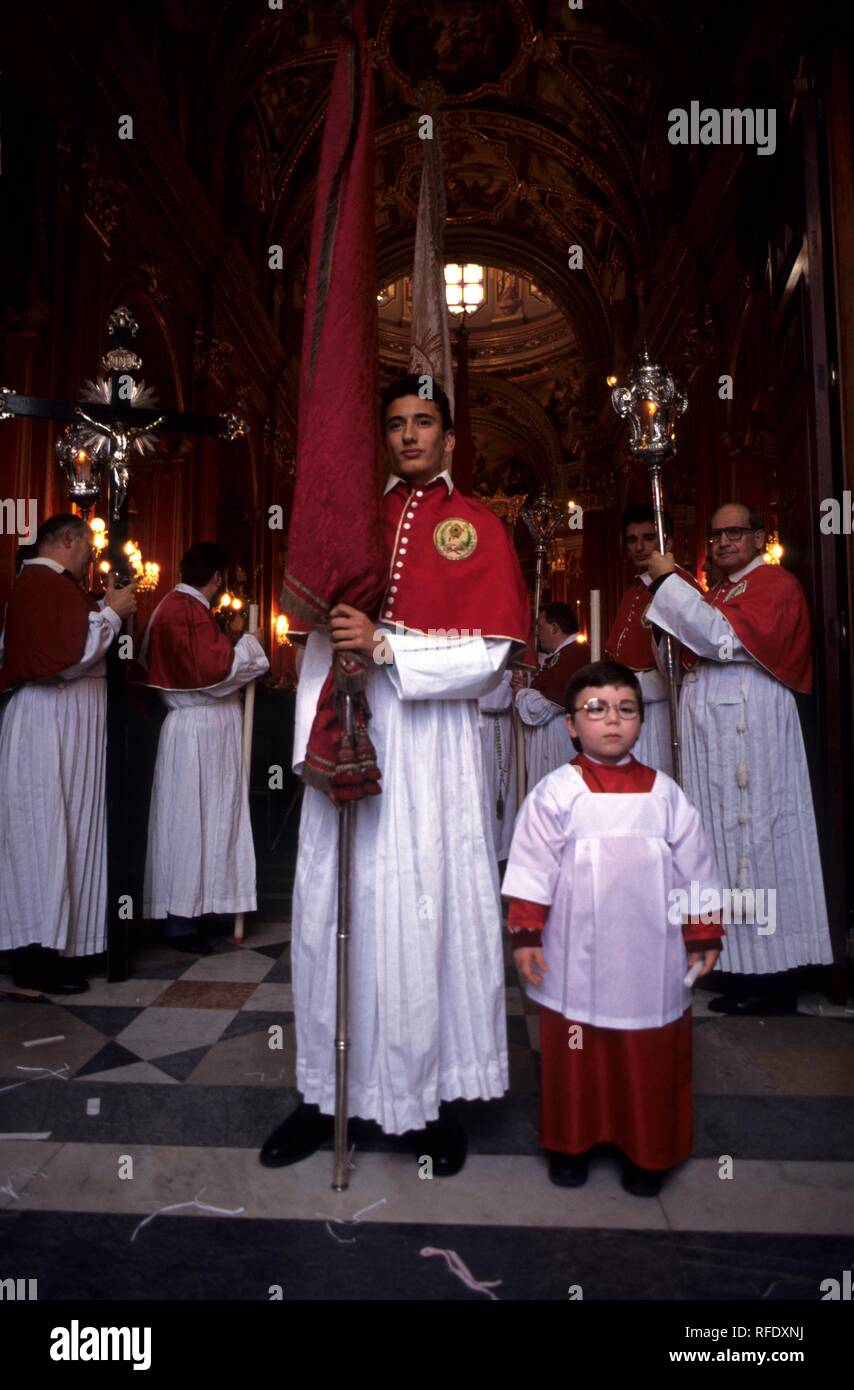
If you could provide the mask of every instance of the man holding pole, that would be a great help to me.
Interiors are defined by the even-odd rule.
[[[158,690],[169,711],[160,733],[149,819],[143,910],[148,919],[167,919],[163,935],[176,950],[206,951],[206,943],[192,921],[210,914],[238,914],[256,909],[256,869],[243,756],[241,690],[268,670],[269,663],[256,637],[244,631],[244,614],[234,616],[223,634],[211,610],[224,591],[228,560],[225,551],[211,542],[198,542],[181,558],[181,582],[156,608],[143,640],[140,662],[147,670],[147,685]]]
[[[626,558],[634,570],[634,578],[624,594],[605,644],[605,657],[626,665],[637,674],[643,696],[645,719],[635,750],[639,761],[673,776],[673,760],[667,680],[656,664],[655,640],[647,615],[651,599],[650,588],[652,581],[649,571],[650,557],[658,545],[655,515],[651,505],[635,505],[626,508],[621,515],[621,531]],[[663,512],[666,552],[672,552],[673,524],[668,512]],[[676,572],[684,582],[701,593],[700,587],[686,570],[676,565]]]
[[[316,630],[309,635],[297,698],[294,769],[323,768],[323,760],[313,747],[317,726],[315,712],[333,652],[368,655],[367,700],[383,791],[357,804],[352,862],[349,1114],[375,1120],[387,1134],[414,1132],[414,1152],[431,1159],[433,1176],[456,1174],[466,1161],[466,1133],[443,1101],[500,1097],[508,1086],[500,896],[484,802],[478,699],[497,685],[511,654],[524,650],[529,620],[524,582],[508,531],[486,506],[457,492],[448,471],[455,437],[447,397],[435,381],[430,400],[419,395],[421,377],[409,375],[391,384],[383,397],[382,424],[389,471],[383,505],[389,563],[377,620],[350,603],[331,608],[328,635]],[[286,1166],[310,1155],[331,1133],[334,1104],[337,864],[335,850],[338,812],[312,773],[303,806],[294,898],[292,962],[297,1042],[297,1084],[304,1100],[267,1140],[260,1157],[265,1166]]]
[[[812,683],[810,620],[802,588],[792,573],[762,561],[766,534],[760,517],[746,506],[732,503],[721,506],[712,518],[709,539],[711,561],[725,578],[705,597],[676,576],[673,556],[654,551],[649,561],[653,595],[647,618],[684,644],[686,673],[680,705],[685,791],[699,812],[729,887],[744,891],[742,920],[729,930],[727,959],[721,967],[739,976],[737,993],[710,1001],[713,1011],[739,1015],[794,1012],[797,1005],[796,966],[833,962],[809,776],[794,693],[809,694]]]

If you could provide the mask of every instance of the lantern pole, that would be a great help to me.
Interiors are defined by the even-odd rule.
[[[611,393],[612,405],[618,415],[630,423],[630,452],[644,462],[651,485],[653,509],[660,553],[664,554],[666,545],[662,483],[662,465],[676,453],[676,420],[685,413],[688,403],[686,394],[677,388],[669,370],[652,362],[645,344],[643,354],[626,386],[615,385]],[[674,779],[682,785],[682,765],[678,718],[678,696],[674,639],[666,633],[663,640],[665,675],[667,681]]]

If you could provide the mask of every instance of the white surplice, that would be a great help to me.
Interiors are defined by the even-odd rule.
[[[650,793],[594,793],[586,786],[580,768],[568,764],[542,779],[527,797],[518,816],[502,891],[503,895],[551,906],[542,939],[548,969],[540,986],[526,985],[530,998],[572,1020],[612,1029],[659,1028],[681,1017],[692,998],[684,983],[687,960],[676,893],[687,893],[695,882],[699,896],[721,893],[720,878],[698,815],[676,783],[659,771]]]
[[[727,927],[727,948],[721,958],[721,969],[748,974],[773,973],[812,963],[831,964],[832,954],[808,768],[796,704],[792,692],[760,666],[747,652],[723,613],[703,600],[703,596],[675,576],[668,579],[655,594],[646,616],[702,658],[695,669],[685,673],[680,702],[680,733],[685,791],[700,813],[728,888],[752,890],[775,891],[775,931],[767,933],[767,924],[734,923]],[[738,580],[764,562],[759,557],[729,578]],[[722,650],[732,654],[722,661]]]
[[[498,686],[479,700],[484,771],[484,792],[486,799],[487,818],[491,824],[497,861],[505,860],[509,852],[518,801],[517,792],[515,734],[512,717],[513,697],[510,686],[511,672],[505,671]],[[498,817],[499,796],[503,802],[503,818]]]
[[[510,642],[472,637],[455,640],[398,632],[387,639],[396,660],[372,668],[366,697],[372,712],[369,730],[382,772],[382,793],[356,804],[352,883],[349,1114],[376,1120],[389,1134],[422,1128],[437,1115],[440,1100],[500,1097],[508,1085],[501,914],[497,872],[483,798],[483,765],[477,701],[497,684],[510,655]],[[334,1112],[338,813],[323,792],[305,787],[293,906],[292,968],[297,1042],[297,1084],[306,1101]],[[293,770],[300,771],[319,692],[330,666],[331,646],[324,632],[309,635],[298,689]]]
[[[525,740],[527,785],[529,790],[547,774],[570,761],[576,755],[566,725],[564,707],[546,698],[538,689],[524,688],[516,693],[516,707],[525,726],[524,735]],[[543,664],[565,647],[574,643],[579,634],[571,634],[552,652],[547,654]]]
[[[201,691],[159,690],[160,695],[170,712],[161,726],[150,809],[144,885],[144,916],[153,919],[247,912],[256,909],[256,865],[242,748],[242,689],[270,669],[267,657],[255,637],[245,633],[235,645],[232,667],[226,679]],[[209,607],[204,596],[190,586],[176,586]]]
[[[105,779],[106,775],[106,652],[121,627],[121,620],[110,607],[89,614],[87,635],[81,659],[50,682],[28,682],[6,697],[0,736],[0,947],[4,951],[37,943],[71,957],[99,953],[105,949],[107,877]],[[61,575],[64,567],[42,556],[24,564],[45,564]]]
[[[639,738],[632,751],[637,761],[664,772],[669,776],[673,776],[672,739],[670,722],[668,686],[663,670],[653,667],[635,672],[644,702],[644,719]],[[638,576],[647,589],[652,582],[648,574],[644,573]],[[681,680],[682,676],[677,657],[677,680]]]

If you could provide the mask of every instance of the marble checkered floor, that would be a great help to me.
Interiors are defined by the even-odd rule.
[[[622,1192],[615,1159],[596,1159],[586,1188],[567,1192],[551,1186],[536,1145],[537,1023],[508,963],[507,1001],[512,1089],[502,1101],[458,1106],[471,1138],[465,1171],[453,1180],[422,1181],[408,1147],[365,1124],[355,1126],[351,1186],[344,1195],[331,1192],[329,1150],[290,1170],[262,1170],[256,1153],[270,1129],[295,1104],[293,1011],[287,922],[252,924],[243,947],[222,936],[210,957],[188,957],[154,941],[138,948],[131,980],[117,985],[94,978],[89,993],[66,1000],[17,992],[0,973],[0,1277],[39,1277],[40,1298],[268,1298],[270,1286],[281,1286],[285,1298],[483,1299],[456,1279],[441,1258],[423,1258],[425,1248],[454,1249],[477,1280],[499,1280],[497,1298],[564,1299],[569,1284],[582,1284],[585,1298],[676,1299],[815,1299],[820,1280],[851,1266],[854,1254],[854,1015],[813,995],[796,1018],[727,1019],[708,1013],[706,996],[698,993],[695,1014],[696,1137],[694,1155],[667,1183],[659,1199],[642,1201]],[[718,1177],[722,1155],[733,1158],[732,1180]],[[282,1049],[270,1049],[270,1027],[281,1028]]]

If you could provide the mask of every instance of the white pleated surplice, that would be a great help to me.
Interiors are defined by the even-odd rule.
[[[90,614],[86,644],[80,662],[62,672],[56,683],[28,683],[6,697],[0,736],[0,947],[4,951],[37,943],[74,957],[99,953],[105,949],[107,876],[105,779],[106,775],[106,687],[104,654],[122,624],[110,608]]]
[[[420,1128],[437,1116],[440,1100],[499,1097],[508,1087],[501,915],[497,873],[482,792],[483,769],[477,700],[496,684],[509,656],[510,643],[473,638],[456,641],[402,633],[388,638],[396,663],[372,670],[367,694],[372,714],[370,729],[382,771],[382,793],[356,806],[352,885],[349,1114],[376,1120],[390,1134]],[[292,960],[297,1042],[297,1083],[306,1101],[318,1103],[325,1114],[334,1112],[338,813],[324,794],[307,786],[303,803],[293,910]],[[330,664],[330,646],[324,633],[309,636],[298,694],[293,766],[299,772],[319,690]]]
[[[667,682],[657,670],[635,672],[641,687],[644,703],[644,719],[639,739],[631,751],[637,761],[664,772],[669,776],[673,775],[672,747]]]
[[[832,955],[817,836],[806,756],[794,695],[752,659],[720,611],[705,603],[695,591],[674,577],[661,586],[646,616],[673,634],[704,659],[685,675],[680,702],[680,733],[686,794],[698,809],[728,888],[761,890],[775,893],[775,931],[767,932],[768,923],[730,923],[720,965],[723,970],[752,974],[773,973],[812,963],[830,964]],[[720,660],[721,650],[733,653],[728,660]]]
[[[569,762],[576,755],[566,725],[564,709],[547,698],[536,689],[527,688],[516,692],[516,707],[525,725],[524,731],[526,754],[527,787],[528,792],[546,775]]]
[[[202,691],[159,691],[170,712],[161,727],[150,809],[144,887],[144,915],[150,919],[248,912],[256,909],[256,866],[242,749],[242,688],[266,672],[269,662],[256,638],[245,633],[236,644],[232,668],[225,680]]]
[[[509,671],[503,674],[501,682],[495,689],[479,700],[480,722],[484,772],[484,790],[487,818],[492,827],[496,860],[501,861],[507,859],[512,839],[514,822],[518,804],[515,747],[515,734],[512,718],[513,697],[510,687],[511,675]],[[498,817],[499,795],[503,801],[503,818]]]

